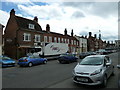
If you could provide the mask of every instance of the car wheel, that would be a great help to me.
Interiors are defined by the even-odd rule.
[[[48,62],[46,60],[42,62],[45,64]]]
[[[115,74],[114,70],[114,66],[113,65],[113,70],[111,75],[114,76]]]
[[[27,64],[29,65],[27,66],[32,67],[33,64],[31,62]]]
[[[63,64],[64,62],[63,61],[59,61],[59,63]]]
[[[107,78],[106,74],[103,78],[102,87],[106,87],[107,83]]]

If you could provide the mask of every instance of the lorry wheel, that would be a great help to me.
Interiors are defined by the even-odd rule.
[[[28,66],[31,67],[34,65],[30,62],[29,64],[28,62]]]

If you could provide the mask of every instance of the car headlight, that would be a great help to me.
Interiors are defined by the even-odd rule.
[[[92,75],[96,75],[100,73],[101,73],[102,69],[98,69],[100,70],[97,70],[92,73],[91,72],[91,77]]]

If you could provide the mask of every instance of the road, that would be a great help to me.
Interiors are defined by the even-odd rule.
[[[17,66],[15,67],[3,68],[2,71],[2,87],[5,88],[80,88],[84,89],[95,88],[103,88],[99,86],[89,86],[77,84],[73,83],[72,78],[72,71],[75,66],[78,63],[76,62],[68,64],[61,64],[56,60],[50,60],[52,61],[48,61],[47,64],[43,64],[31,67],[21,67]],[[110,77],[108,80],[107,87],[105,88],[118,88],[118,73],[120,73],[120,70],[116,68],[116,66],[118,63],[118,55],[120,55],[120,51],[119,53],[113,53],[109,55],[113,60],[113,62],[115,66],[115,75]]]

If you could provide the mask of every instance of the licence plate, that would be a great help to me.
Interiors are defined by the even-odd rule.
[[[88,82],[88,79],[86,78],[77,78],[78,81],[84,82]]]

